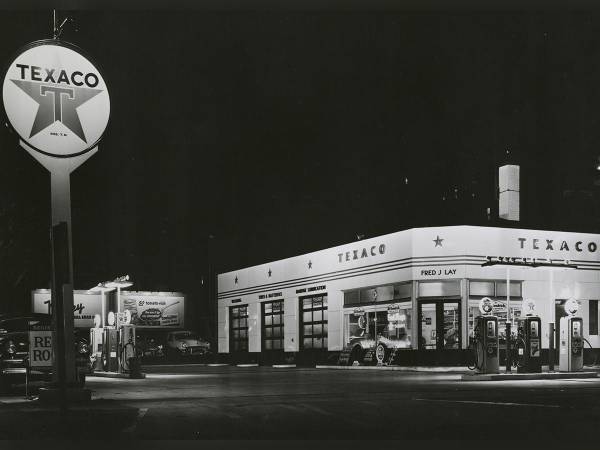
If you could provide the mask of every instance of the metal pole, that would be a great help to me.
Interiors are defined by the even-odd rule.
[[[554,323],[550,321],[549,326],[549,371],[554,371],[554,336],[555,332]]]
[[[550,315],[553,319],[552,326],[552,333],[549,333],[549,348],[552,348],[552,360],[549,364],[549,370],[554,370],[554,350],[556,347],[556,332],[555,328],[556,322],[556,312],[554,290],[553,285],[553,281],[554,273],[552,269],[548,269],[549,275],[549,279],[550,307]]]
[[[105,301],[106,297],[105,293],[107,292],[103,289],[101,289],[101,312],[102,316],[101,321],[101,327],[103,328],[107,325],[105,324],[106,318],[106,303]]]
[[[121,287],[117,286],[117,306],[116,304],[117,313],[118,315],[121,311],[120,306],[120,288]]]
[[[505,338],[506,346],[506,372],[511,372],[511,364],[509,352],[510,340],[511,337],[510,332],[511,328],[510,313],[510,269],[508,266],[506,269],[506,324],[506,334]]]
[[[511,337],[511,324],[507,319],[506,326],[506,372],[509,373],[511,372],[511,363],[512,365],[510,349]]]

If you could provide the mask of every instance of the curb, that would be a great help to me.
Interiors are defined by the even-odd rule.
[[[272,365],[273,368],[295,368],[297,367],[296,364],[275,364],[277,365]]]
[[[146,378],[146,374],[141,372],[140,376],[133,377],[129,374],[127,373],[109,372],[95,372],[91,374],[87,374],[86,377],[110,378],[114,378],[135,379],[144,379]]]
[[[490,381],[513,380],[534,380],[557,379],[569,379],[594,378],[598,378],[598,372],[547,372],[545,373],[526,373],[504,374],[500,374],[462,375],[461,381]]]
[[[316,368],[319,369],[351,370],[385,370],[409,372],[445,373],[467,372],[466,367],[435,367],[413,366],[351,366],[317,365]]]

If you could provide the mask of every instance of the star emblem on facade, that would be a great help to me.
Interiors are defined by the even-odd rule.
[[[312,269],[312,265],[313,265],[312,261],[309,260],[308,264],[308,268],[311,269]]]
[[[268,274],[269,277],[271,277],[272,273],[271,269],[269,269]]]
[[[42,131],[57,121],[61,122],[65,126],[83,141],[87,143],[86,137],[81,124],[77,108],[100,93],[102,89],[94,89],[70,86],[68,87],[60,87],[53,85],[21,80],[10,80],[16,85],[33,100],[38,103],[38,108],[30,134],[30,138]]]
[[[234,283],[237,284],[238,284],[238,277],[236,276],[234,280]]]
[[[435,237],[437,238],[432,241],[435,243],[435,247],[442,247],[442,241],[445,239],[442,239],[438,236]]]

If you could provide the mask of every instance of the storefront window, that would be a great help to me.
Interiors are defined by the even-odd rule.
[[[507,313],[506,306],[506,300],[502,301],[494,300],[494,308],[493,313],[498,319],[498,334],[501,339],[505,339],[507,315],[508,314],[511,325],[511,333],[516,335],[518,322],[521,315],[521,301],[511,301],[510,309]],[[473,301],[472,299],[469,303],[469,337],[472,338],[474,329],[474,318],[481,315],[479,308],[479,300]]]
[[[506,327],[507,317],[511,324],[511,333],[516,335],[518,322],[521,315],[522,291],[522,281],[510,281],[510,306],[508,310],[506,303],[506,280],[498,280],[496,281],[469,281],[469,297],[468,320],[469,339],[473,337],[475,317],[480,316],[479,305],[481,298],[488,297],[493,301],[493,313],[498,319],[498,332],[499,336],[502,341],[506,338]]]
[[[375,340],[381,337],[387,338],[396,341],[403,341],[405,347],[409,348],[412,336],[411,323],[412,325],[412,308],[410,303],[388,305],[385,309],[376,309],[368,311],[359,308],[345,315],[344,337],[347,346],[357,339],[368,339]]]
[[[262,304],[263,316],[263,329],[262,338],[263,350],[282,350],[284,336],[283,332],[284,328],[284,303],[282,299],[281,301],[268,302]]]
[[[301,340],[300,344],[302,349],[327,349],[328,342],[327,315],[327,295],[319,295],[317,296],[300,298],[301,317],[302,321],[301,326]]]
[[[412,295],[412,283],[410,282],[388,285],[383,285],[347,291],[344,292],[344,306],[359,305],[364,305],[405,300],[410,299]]]
[[[248,351],[248,320],[247,305],[243,306],[230,307],[230,345],[231,351]]]
[[[589,300],[589,335],[598,335],[598,300]]]

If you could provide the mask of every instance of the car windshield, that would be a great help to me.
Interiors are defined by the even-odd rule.
[[[181,333],[177,333],[174,335],[175,339],[181,340],[182,339],[193,339],[197,340],[200,338],[199,337],[196,333],[190,332],[179,332]]]

